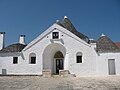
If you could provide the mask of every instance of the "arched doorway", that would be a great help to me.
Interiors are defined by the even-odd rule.
[[[62,53],[63,52],[57,51],[54,56],[54,72],[55,74],[59,74],[59,70],[63,70],[64,68],[64,63],[63,59],[64,61],[64,57]]]
[[[59,74],[59,71],[57,70],[64,69],[64,66],[65,62],[64,64],[65,59],[64,61],[66,54],[66,49],[63,45],[56,43],[51,43],[53,44],[48,44],[50,45],[46,46],[43,52],[43,56],[42,54],[43,60],[43,70],[51,70],[51,73],[54,74]],[[60,67],[56,66],[58,67],[55,66],[61,64],[60,65],[62,66],[58,66]],[[56,70],[57,67],[59,68],[57,69]]]

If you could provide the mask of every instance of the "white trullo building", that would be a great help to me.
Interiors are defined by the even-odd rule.
[[[62,21],[58,21],[55,23],[44,32],[41,34],[27,45],[26,43],[25,45],[25,35],[21,35],[20,38],[19,43],[13,44],[6,47],[4,47],[4,37],[5,33],[3,32],[0,33],[0,74],[3,75],[41,75],[44,73],[51,73],[52,75],[57,74],[63,74],[68,73],[72,75],[73,74],[77,76],[98,75],[120,75],[120,47],[119,47],[107,37],[108,36],[103,35],[96,41],[88,38],[88,37],[83,34],[78,32],[68,18],[67,19],[66,15]]]

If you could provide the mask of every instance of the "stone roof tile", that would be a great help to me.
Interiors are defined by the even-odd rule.
[[[83,40],[87,42],[89,41],[89,38],[85,35],[77,31],[74,26],[69,19],[65,17],[60,23],[60,21],[56,23],[59,25],[65,28],[77,36]]]
[[[101,53],[112,52],[120,52],[120,50],[112,40],[106,36],[101,36],[97,41],[96,46],[96,50]]]
[[[0,53],[4,53],[17,52],[21,52],[24,48],[26,45],[21,44],[17,43],[18,44],[14,44],[7,46],[7,47],[2,49],[1,51],[0,49]]]

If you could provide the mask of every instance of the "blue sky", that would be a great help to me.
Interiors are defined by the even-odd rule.
[[[7,45],[18,42],[19,36],[19,35],[24,34],[26,35],[26,42],[28,43],[31,41],[44,31],[50,26],[58,20],[62,20],[65,15],[69,18],[79,32],[81,32],[86,35],[90,38],[93,38],[97,40],[100,36],[103,33],[109,37],[115,42],[120,42],[120,0],[0,0],[0,32],[6,32],[5,37],[5,41],[6,45]]]

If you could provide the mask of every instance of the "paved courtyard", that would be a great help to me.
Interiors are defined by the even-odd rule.
[[[41,76],[0,76],[0,90],[120,90],[120,76],[112,76],[96,77],[77,77],[65,78],[57,77],[45,78]]]

